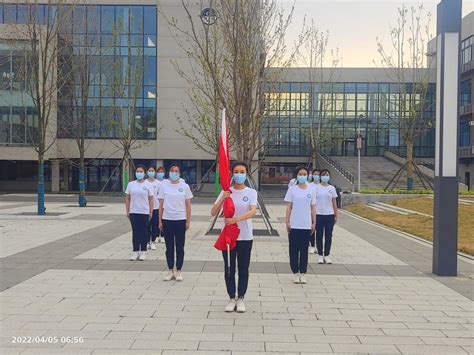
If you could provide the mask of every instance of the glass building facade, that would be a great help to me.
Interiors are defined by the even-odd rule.
[[[124,5],[89,5],[77,6],[66,12],[70,19],[62,22],[59,40],[62,44],[58,70],[69,70],[63,59],[70,55],[69,65],[87,52],[90,74],[87,93],[87,107],[86,138],[121,138],[120,126],[127,127],[131,121],[131,131],[135,138],[146,140],[156,139],[157,111],[157,13],[156,6]],[[24,85],[15,81],[14,69],[18,62],[16,58],[23,53],[17,53],[0,42],[0,68],[2,100],[0,102],[0,144],[11,143],[28,145],[27,123],[34,125],[33,105],[18,105],[20,93]],[[58,138],[74,138],[74,124],[78,118],[77,104],[81,102],[82,88],[77,75],[71,75],[68,82],[60,87],[58,93]],[[0,5],[0,23],[26,23],[31,16],[38,23],[43,23],[49,8],[45,5]],[[29,15],[32,10],[38,13],[34,17]],[[23,94],[21,102],[25,102]]]
[[[265,156],[309,157],[311,150],[309,126],[321,137],[321,149],[324,154],[336,156],[351,156],[357,154],[356,139],[359,129],[363,139],[363,145],[361,154],[369,156],[381,156],[387,150],[403,155],[405,150],[403,139],[400,133],[400,91],[397,84],[360,82],[356,83],[328,83],[284,82],[271,85],[272,90],[267,90],[267,110],[264,122],[262,136],[265,140]],[[429,129],[416,140],[414,154],[419,157],[434,157],[434,129]],[[428,120],[433,120],[435,116],[435,84],[429,84],[423,115]],[[405,92],[411,92],[409,86]]]

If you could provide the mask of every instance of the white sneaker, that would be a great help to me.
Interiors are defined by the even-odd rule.
[[[294,276],[294,282],[295,284],[299,284],[300,282],[300,275],[299,273],[295,273]]]
[[[139,256],[139,252],[133,252],[130,257],[130,261],[134,261],[138,260]]]
[[[244,303],[243,298],[238,298],[236,307],[238,313],[242,313],[246,312],[246,308]]]
[[[318,264],[324,264],[324,257],[321,255],[320,255],[318,260]]]
[[[325,256],[324,258],[324,262],[327,264],[332,264],[332,260],[328,257],[330,256]]]
[[[234,311],[236,308],[236,301],[235,299],[231,299],[227,305],[226,306],[224,310],[226,311],[224,312],[234,312]]]
[[[162,237],[159,236],[157,239],[158,244],[159,243],[162,243]]]
[[[183,281],[183,277],[181,271],[179,271],[179,270],[175,272],[175,277],[176,281],[180,282]]]
[[[139,255],[138,260],[140,261],[144,261],[146,258],[146,253],[144,252],[140,252]]]
[[[147,249],[148,251],[151,247],[151,245],[149,241],[147,244]]]
[[[316,251],[315,247],[310,247],[309,250],[310,255],[311,254],[315,254],[316,252]]]
[[[170,272],[169,270],[165,276],[164,276],[163,280],[166,281],[170,281],[174,279],[175,277],[174,272],[170,270]]]
[[[153,242],[151,244],[151,250],[156,250],[156,244],[157,243]]]
[[[307,282],[306,277],[305,279],[305,274],[300,274],[300,283],[302,284],[306,284]]]

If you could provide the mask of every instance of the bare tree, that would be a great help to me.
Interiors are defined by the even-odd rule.
[[[191,73],[184,70],[177,71],[189,83],[192,88],[189,92],[193,106],[198,109],[194,115],[191,127],[184,133],[195,142],[207,141],[196,146],[215,155],[217,144],[216,128],[219,118],[218,112],[222,108],[226,108],[231,149],[237,159],[245,161],[251,166],[252,161],[259,158],[259,153],[265,142],[265,137],[261,137],[261,129],[265,111],[269,109],[266,105],[266,90],[282,75],[282,70],[269,71],[265,68],[274,67],[286,68],[295,61],[296,51],[304,40],[304,30],[298,38],[293,49],[289,50],[285,40],[285,33],[292,20],[293,8],[286,16],[275,0],[224,0],[213,2],[201,1],[200,9],[209,8],[199,19],[194,15],[195,7],[182,0],[181,4],[186,16],[186,23],[180,23],[174,18],[167,17],[163,10],[161,12],[172,29],[176,39],[188,56],[193,69]],[[194,132],[194,128],[200,128],[200,132]]]
[[[106,118],[108,128],[112,137],[116,138],[111,141],[121,153],[122,179],[123,189],[124,191],[129,181],[130,168],[133,167],[132,151],[146,144],[140,140],[141,136],[139,130],[140,123],[145,119],[141,114],[138,108],[138,102],[144,77],[144,51],[142,47],[133,48],[132,41],[132,35],[128,27],[123,25],[121,18],[115,25],[113,30],[112,41],[109,45],[114,47],[115,53],[115,58],[109,70],[112,76],[109,80],[109,84],[110,96],[114,98],[112,101],[110,109]],[[126,55],[120,55],[120,41],[125,38],[126,43],[121,45],[126,48]],[[129,19],[133,20],[131,14]]]
[[[311,147],[311,156],[312,166],[316,167],[318,153],[325,144],[331,141],[331,136],[321,129],[330,117],[328,117],[332,110],[333,95],[332,88],[332,84],[336,77],[340,61],[338,48],[334,49],[328,49],[329,41],[329,31],[320,31],[313,20],[312,20],[308,30],[308,36],[299,52],[299,59],[308,70],[310,90],[309,94],[308,107],[310,122],[309,127],[302,128],[303,132],[308,136]],[[315,83],[319,84],[317,93],[315,91]]]
[[[60,77],[61,73],[57,69],[57,64],[62,54],[60,50],[63,41],[62,30],[65,26],[70,25],[71,14],[74,6],[74,1],[58,0],[47,0],[40,4],[35,0],[22,5],[22,21],[18,23],[12,23],[9,28],[12,32],[11,41],[18,50],[27,53],[25,64],[20,66],[20,70],[16,74],[20,76],[26,84],[26,94],[32,102],[36,116],[37,128],[31,134],[32,148],[36,151],[38,159],[38,215],[45,215],[44,190],[44,165],[46,153],[52,148],[56,141],[56,128],[54,122],[57,111],[57,92],[62,89],[64,81]]]
[[[87,16],[85,5],[74,9],[74,27],[84,29],[84,34],[73,37],[71,33],[67,35],[65,45],[61,50],[65,52],[59,65],[60,70],[65,74],[61,76],[65,81],[64,88],[59,99],[63,116],[60,123],[64,137],[74,139],[79,153],[79,160],[77,165],[79,170],[79,207],[85,207],[87,203],[86,196],[86,169],[85,158],[87,147],[88,129],[94,128],[94,118],[98,117],[100,104],[98,95],[91,96],[92,85],[100,81],[97,59],[100,53],[98,34],[100,32],[99,19],[93,16],[98,12],[90,10]],[[70,73],[68,77],[66,73]]]
[[[431,18],[431,14],[426,12],[422,5],[408,8],[403,4],[398,10],[398,19],[396,25],[390,27],[391,44],[387,48],[377,37],[377,44],[381,63],[390,77],[399,87],[399,92],[395,101],[389,101],[389,109],[387,113],[391,121],[399,122],[400,135],[406,147],[407,190],[413,190],[414,164],[414,144],[419,136],[433,126],[433,118],[426,115],[427,95],[429,84],[430,73],[427,67],[427,59],[425,53],[428,41],[432,38],[429,30]],[[382,106],[387,106],[385,102]]]

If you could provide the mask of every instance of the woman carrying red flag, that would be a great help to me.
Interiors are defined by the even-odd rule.
[[[232,312],[236,309],[240,314],[246,311],[243,300],[247,289],[249,276],[249,268],[253,239],[252,217],[256,214],[257,200],[257,194],[256,190],[250,188],[245,185],[246,178],[248,173],[248,168],[246,164],[242,162],[236,162],[232,168],[233,176],[233,186],[230,187],[231,192],[221,192],[211,210],[211,215],[216,216],[220,211],[226,197],[231,197],[235,207],[235,212],[234,217],[225,219],[225,224],[232,224],[236,223],[240,230],[235,249],[230,250],[230,272],[228,272],[229,263],[227,251],[222,251],[225,267],[225,279],[227,291],[230,298],[229,302],[225,308],[225,312]],[[237,299],[236,298],[236,282],[235,278],[236,262],[237,261],[238,274]]]

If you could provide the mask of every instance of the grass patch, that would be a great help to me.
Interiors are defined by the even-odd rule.
[[[429,217],[415,214],[403,215],[393,212],[386,211],[380,212],[361,204],[347,206],[345,209],[351,212],[389,227],[432,241],[433,225],[433,219]],[[467,254],[474,255],[474,205],[465,205],[459,204],[458,225],[458,250]],[[432,215],[433,211],[433,200],[426,197],[418,197],[389,202],[396,206]]]

